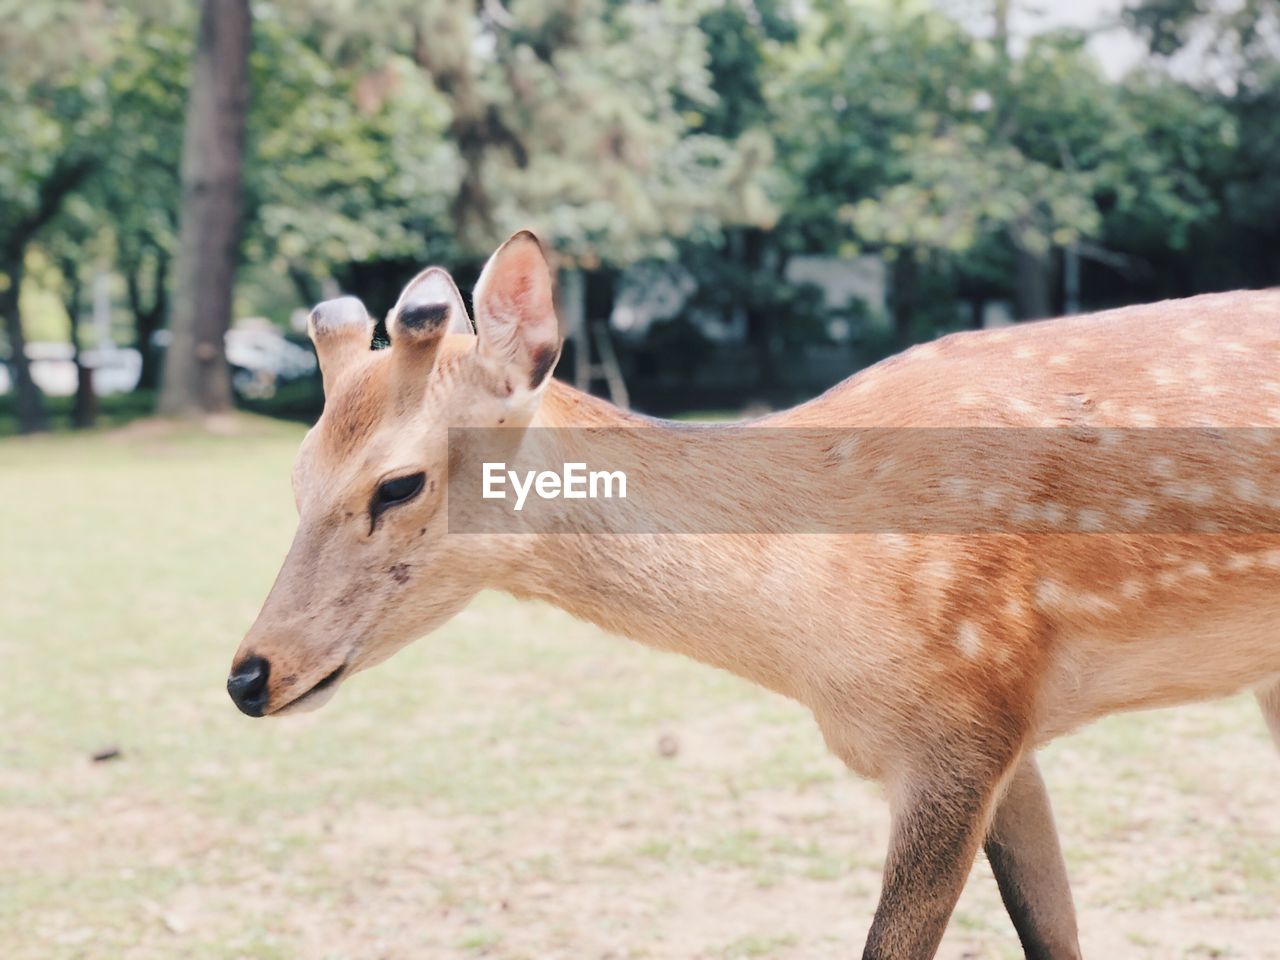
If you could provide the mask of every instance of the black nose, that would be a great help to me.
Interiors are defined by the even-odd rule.
[[[253,717],[259,717],[263,715],[268,699],[269,662],[260,656],[250,656],[234,669],[227,681],[227,691],[238,708],[244,713]]]

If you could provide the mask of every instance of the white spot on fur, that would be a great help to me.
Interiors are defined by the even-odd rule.
[[[1069,362],[1069,358],[1065,355],[1061,354],[1056,354],[1048,358],[1047,365],[1053,367],[1063,367]]]
[[[1037,511],[1035,505],[1024,503],[1014,504],[1011,510],[1011,518],[1015,523],[1024,524],[1030,524],[1037,518]]]
[[[1121,593],[1125,598],[1133,600],[1139,598],[1145,591],[1145,585],[1140,581],[1131,579],[1124,582],[1121,587]]]
[[[1249,570],[1255,565],[1256,559],[1252,554],[1244,553],[1237,553],[1230,556],[1226,562],[1227,568],[1233,572],[1243,572]]]
[[[1154,367],[1148,371],[1151,378],[1158,386],[1168,386],[1177,381],[1172,371],[1165,367]]]
[[[1033,359],[1036,355],[1036,351],[1027,346],[1023,345],[1016,348],[1013,353],[1014,357],[1021,360],[1026,360]]]
[[[961,653],[968,659],[976,659],[981,652],[981,636],[977,627],[968,620],[959,625],[956,635],[956,644]]]
[[[919,569],[919,576],[935,583],[946,583],[954,577],[954,567],[951,562],[944,559],[931,559],[922,564]]]
[[[1042,609],[1049,609],[1067,613],[1076,613],[1088,615],[1099,615],[1114,611],[1117,607],[1113,602],[1095,593],[1087,591],[1072,592],[1056,581],[1045,580],[1036,585],[1034,594],[1036,604]]]
[[[1034,594],[1036,604],[1041,607],[1061,607],[1066,594],[1061,584],[1051,580],[1044,580],[1037,584]]]
[[[1130,410],[1128,418],[1133,427],[1144,428],[1154,427],[1157,421],[1155,417],[1147,411],[1139,409]]]
[[[1109,448],[1121,445],[1123,441],[1123,431],[1112,428],[1103,428],[1097,431],[1098,442],[1100,446]]]
[[[1169,483],[1161,486],[1158,491],[1164,496],[1202,506],[1211,502],[1214,498],[1214,492],[1212,487],[1204,483],[1193,484],[1185,483]]]
[[[1041,515],[1043,520],[1047,523],[1055,526],[1064,523],[1067,517],[1067,511],[1062,507],[1053,503],[1047,503],[1041,506]]]
[[[1199,561],[1194,561],[1186,565],[1183,569],[1184,574],[1188,577],[1201,578],[1207,578],[1211,576],[1211,571],[1208,565]]]
[[[1169,457],[1157,457],[1151,461],[1150,467],[1151,473],[1155,476],[1165,478],[1173,476],[1174,472],[1174,463]]]
[[[1133,498],[1127,498],[1123,501],[1120,511],[1121,516],[1126,520],[1132,523],[1137,523],[1149,516],[1152,506],[1149,501]]]
[[[1100,511],[1086,508],[1078,511],[1077,516],[1077,526],[1083,532],[1100,532],[1106,527],[1105,514]]]
[[[1249,503],[1260,503],[1263,499],[1259,487],[1253,479],[1246,477],[1236,477],[1232,484],[1233,492],[1237,498]]]
[[[830,453],[833,458],[846,461],[853,459],[858,456],[862,445],[860,437],[852,434],[842,436],[832,443]]]
[[[915,346],[910,352],[915,358],[926,360],[931,359],[937,356],[939,352],[939,347],[933,342]]]

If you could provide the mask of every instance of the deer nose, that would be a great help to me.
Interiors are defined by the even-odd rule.
[[[268,681],[270,669],[269,662],[260,656],[250,656],[234,668],[227,681],[227,690],[234,703],[245,714],[254,717],[261,717],[268,701]]]

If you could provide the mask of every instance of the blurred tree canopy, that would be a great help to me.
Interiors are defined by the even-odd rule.
[[[887,347],[982,321],[987,304],[1007,301],[1017,317],[1280,280],[1280,0],[1131,0],[1123,22],[1150,47],[1152,56],[1119,80],[1104,73],[1079,29],[1012,35],[1019,0],[953,3],[914,0],[254,0],[237,306],[282,318],[280,304],[304,307],[340,288],[363,296],[376,313],[389,305],[402,281],[427,261],[450,265],[466,285],[494,245],[520,226],[535,225],[565,267],[585,272],[589,313],[607,316],[619,270],[638,263],[681,270],[696,281],[678,322],[654,328],[657,340],[701,337],[687,312],[716,316],[743,332],[761,392],[770,394],[779,351],[828,339],[833,312],[810,287],[787,280],[796,256],[876,254],[889,275]],[[142,387],[157,384],[156,336],[173,310],[180,207],[179,164],[196,33],[196,5],[179,0],[0,0],[0,300],[19,410],[28,429],[44,425],[40,397],[24,362],[21,287],[33,250],[59,266],[62,302],[78,305],[86,274],[107,269],[116,278],[144,364]],[[870,330],[876,310],[853,303],[840,315]]]

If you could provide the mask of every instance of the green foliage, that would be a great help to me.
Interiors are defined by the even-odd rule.
[[[109,121],[107,91],[99,70],[112,57],[113,47],[104,16],[69,0],[55,3],[31,4],[5,0],[0,5],[0,245],[24,242],[54,215],[66,191],[60,188],[62,179],[78,184],[86,168],[100,161],[96,146]]]
[[[884,247],[919,248],[958,256],[972,251],[989,235],[1015,232],[1021,242],[1040,252],[1098,232],[1101,217],[1091,199],[1097,159],[1090,152],[1110,121],[1109,100],[1097,70],[1073,42],[1036,41],[1016,64],[1010,64],[993,45],[926,5],[909,3],[889,6],[831,4],[813,19],[782,65],[779,94],[789,103],[789,150],[805,200],[795,213],[820,225],[814,239]]]
[[[447,210],[457,186],[456,157],[443,136],[448,106],[433,89],[428,78],[399,56],[374,65],[363,58],[331,58],[285,19],[264,16],[257,21],[251,68],[254,94],[246,166],[246,188],[249,228],[245,255],[255,262],[268,261],[282,272],[318,280],[329,275],[338,264],[387,258],[452,260],[457,255],[447,236]]]
[[[774,213],[758,176],[772,158],[767,136],[725,136],[704,127],[705,113],[717,105],[707,66],[706,41],[693,6],[673,0],[646,4],[599,0],[536,0],[469,7],[448,2],[348,1],[301,6],[323,22],[325,60],[361,59],[366,70],[389,71],[387,145],[376,161],[392,165],[391,177],[418,198],[434,196],[424,225],[454,246],[438,252],[458,258],[481,257],[513,230],[532,224],[564,255],[587,266],[627,263],[646,256],[670,256],[676,237],[714,235],[724,222],[769,222]],[[392,244],[392,257],[413,252]]]
[[[341,285],[384,307],[407,274],[426,261],[452,265],[466,278],[495,244],[516,228],[535,225],[569,264],[602,271],[644,260],[677,260],[696,275],[695,310],[745,309],[760,349],[821,337],[831,313],[783,277],[793,254],[879,252],[893,263],[911,311],[898,335],[922,336],[959,322],[954,301],[1013,297],[1027,268],[1051,275],[1062,250],[1076,250],[1087,261],[1087,293],[1109,300],[1277,280],[1266,251],[1280,241],[1280,76],[1274,45],[1280,2],[1250,0],[1219,10],[1191,0],[1145,0],[1129,7],[1126,21],[1161,56],[1182,57],[1189,42],[1207,51],[1204,74],[1163,70],[1159,58],[1118,83],[1104,75],[1077,32],[1059,31],[1014,42],[959,20],[935,3],[752,0],[257,0],[255,15],[242,256],[249,263],[237,303],[279,317]],[[45,244],[49,263],[113,260],[138,316],[139,338],[163,319],[179,202],[178,169],[194,22],[192,4],[171,0],[102,5],[68,0],[0,1],[0,241]]]

